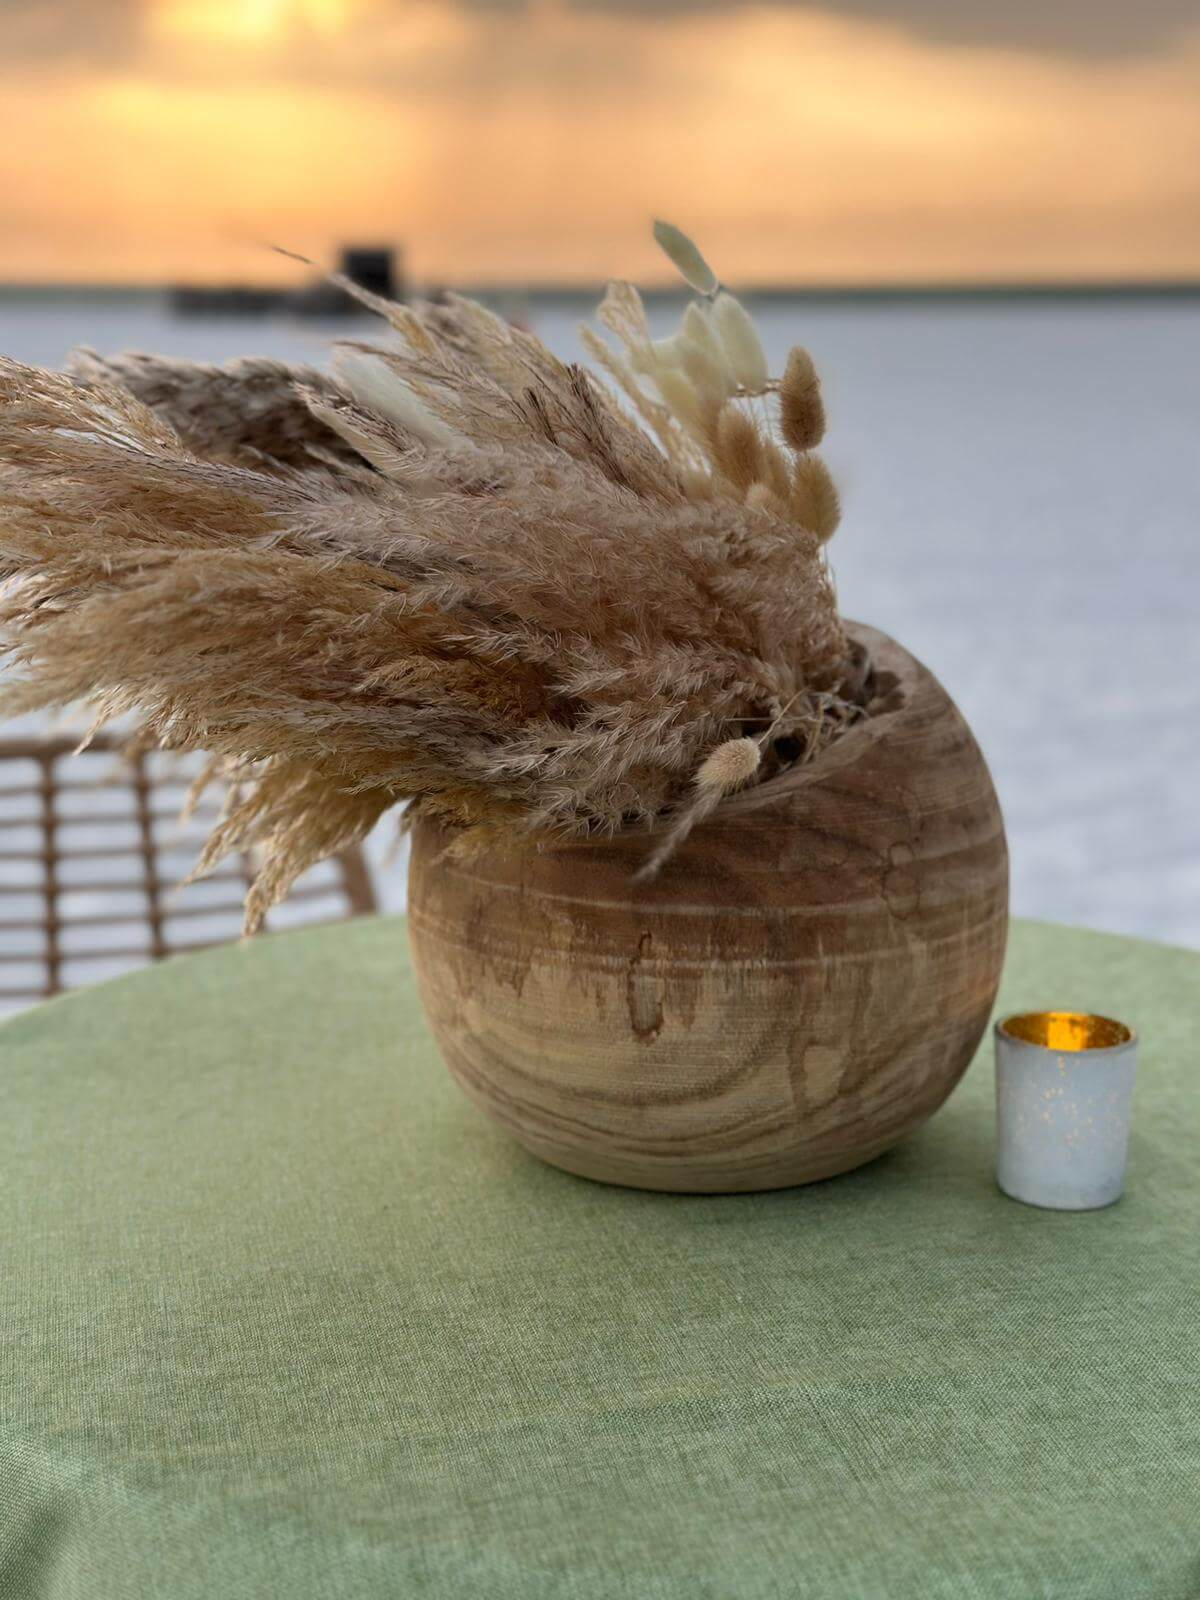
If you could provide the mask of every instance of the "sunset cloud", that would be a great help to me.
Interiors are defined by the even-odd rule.
[[[830,0],[823,5],[783,0],[795,9],[813,10],[896,25],[917,36],[941,42],[963,42],[1002,46],[1037,52],[1048,51],[1087,56],[1110,53],[1139,53],[1165,45],[1197,26],[1194,0],[1148,0],[1142,5],[1123,0],[1006,0],[1002,3],[973,3],[969,0]],[[580,9],[622,10],[643,15],[648,11],[676,15],[704,10],[729,10],[744,7],[747,0],[571,0]],[[476,0],[483,5],[501,4],[516,10],[523,0]]]
[[[1199,29],[1194,0],[1053,0],[1009,0],[1003,5],[966,4],[957,0],[767,0],[779,9],[863,19],[896,27],[934,42],[961,42],[1076,55],[1135,54],[1156,51]],[[0,24],[9,60],[133,54],[169,0],[0,0]],[[355,15],[403,17],[411,8],[407,0],[218,0],[177,0],[174,10],[191,14],[197,33],[224,28],[245,38],[270,32],[280,16],[320,37]],[[457,0],[445,0],[460,11],[524,17],[551,9],[667,19],[752,8],[753,0],[550,0]]]
[[[442,281],[596,279],[610,269],[644,275],[660,268],[643,236],[647,217],[667,209],[700,235],[727,275],[739,281],[1158,276],[1200,274],[1200,45],[1176,34],[1171,0],[1142,7],[1142,38],[1121,43],[1115,8],[1087,7],[1096,28],[1108,18],[1108,42],[1065,53],[1041,37],[1034,5],[1007,7],[1005,27],[1022,39],[955,38],[951,0],[914,0],[902,9],[846,0],[833,7],[659,4],[624,9],[616,0],[535,0],[518,8],[431,0],[157,0],[153,5],[78,6],[74,47],[55,51],[43,21],[65,1],[0,9],[6,107],[23,137],[0,146],[0,275],[12,279],[266,277],[281,270],[261,245],[268,238],[317,254],[350,237],[403,240],[419,276]]]

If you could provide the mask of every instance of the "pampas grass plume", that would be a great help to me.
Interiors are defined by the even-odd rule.
[[[458,437],[453,430],[433,414],[402,378],[388,367],[385,357],[343,345],[335,348],[332,363],[335,372],[348,392],[367,409],[383,416],[426,445],[446,445]]]
[[[676,226],[663,220],[655,220],[652,232],[656,241],[690,287],[698,293],[707,296],[715,294],[719,286],[716,276],[693,241]]]
[[[825,432],[825,415],[819,382],[811,357],[802,347],[797,346],[790,351],[779,391],[781,433],[785,441],[794,451],[807,452],[819,443]]]

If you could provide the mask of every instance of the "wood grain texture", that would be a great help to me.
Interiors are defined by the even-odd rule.
[[[945,1099],[966,1069],[987,1022],[999,982],[1007,929],[1007,855],[1002,820],[986,765],[962,717],[932,675],[886,635],[851,624],[869,651],[888,708],[846,734],[816,762],[725,801],[649,885],[631,881],[648,850],[646,833],[543,850],[515,845],[466,862],[446,858],[447,834],[429,822],[416,825],[410,867],[409,930],[422,1001],[445,1062],[466,1092],[528,1149],[555,1165],[601,1181],[662,1190],[728,1192],[788,1186],[831,1176],[869,1161],[921,1124]]]

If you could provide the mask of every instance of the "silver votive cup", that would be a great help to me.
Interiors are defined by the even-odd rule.
[[[1123,1193],[1137,1050],[1136,1033],[1122,1022],[1088,1013],[1049,1011],[1012,1015],[996,1023],[997,1180],[1004,1193],[1027,1204],[1049,1209],[1086,1210],[1112,1205]]]

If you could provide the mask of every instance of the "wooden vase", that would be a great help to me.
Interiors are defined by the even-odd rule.
[[[545,849],[518,843],[477,859],[447,857],[448,834],[425,820],[413,830],[408,927],[424,1009],[449,1070],[473,1099],[528,1149],[550,1163],[593,1179],[656,1190],[726,1192],[775,1188],[826,1178],[871,1160],[925,1121],[959,1082],[986,1027],[999,981],[1007,931],[1007,855],[1002,820],[986,765],[964,720],[935,677],[885,634],[850,625],[869,652],[885,708],[846,733],[820,757],[724,802],[649,884],[632,881],[649,848],[647,833]]]

